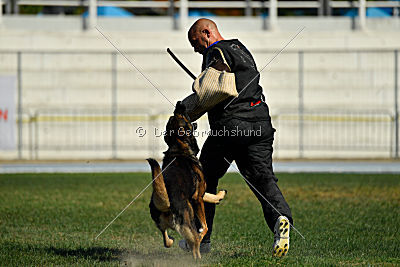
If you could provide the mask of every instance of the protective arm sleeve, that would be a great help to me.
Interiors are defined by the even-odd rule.
[[[186,107],[189,116],[192,122],[197,120],[207,112],[207,110],[204,110],[201,106],[200,99],[196,92],[193,89],[194,93],[182,100],[182,102]],[[223,55],[221,49],[214,49],[210,51],[206,58],[206,67],[205,72],[210,67],[216,70],[220,71],[231,72],[231,70]],[[202,76],[200,75],[195,82]]]

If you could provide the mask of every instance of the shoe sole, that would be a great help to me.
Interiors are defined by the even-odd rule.
[[[274,245],[273,252],[273,256],[280,257],[285,256],[287,253],[289,249],[289,235],[290,225],[288,220],[284,218],[280,220],[279,232],[280,236],[279,241],[275,244]]]

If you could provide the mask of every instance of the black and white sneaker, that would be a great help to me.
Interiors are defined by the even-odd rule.
[[[286,255],[289,249],[289,237],[290,225],[289,220],[288,218],[284,216],[280,216],[277,220],[277,221],[274,228],[274,237],[273,252],[273,256],[281,257]]]

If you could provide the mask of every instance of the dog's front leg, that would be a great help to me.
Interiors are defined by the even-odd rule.
[[[219,204],[224,198],[227,192],[226,190],[222,190],[217,193],[218,194],[205,193],[203,197],[204,202],[216,204]]]

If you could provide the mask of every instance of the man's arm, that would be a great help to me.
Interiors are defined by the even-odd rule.
[[[190,118],[191,122],[193,122],[197,120],[207,112],[198,108],[199,100],[199,98],[196,93],[193,93],[181,101],[183,105],[184,104],[186,108],[188,114]]]

